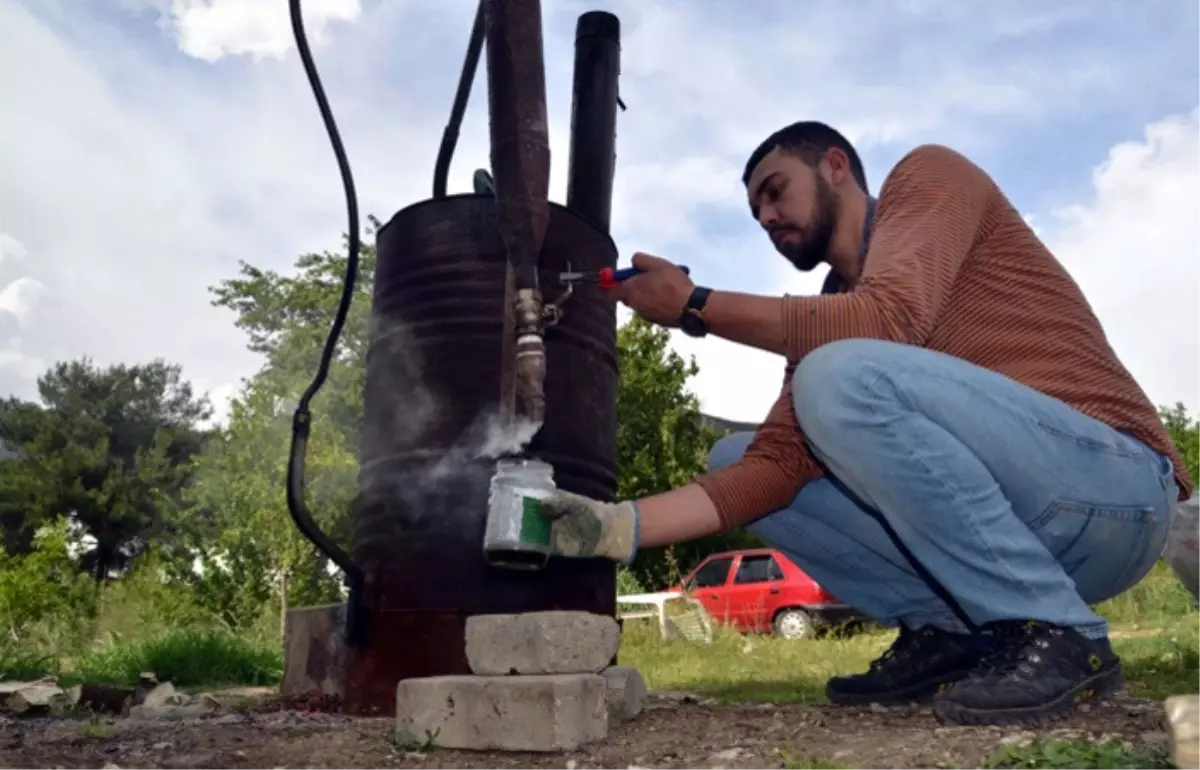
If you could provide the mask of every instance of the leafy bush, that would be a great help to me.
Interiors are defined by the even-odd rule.
[[[646,592],[644,587],[633,572],[626,568],[620,568],[617,573],[617,589],[618,595],[638,594]]]
[[[95,614],[97,587],[89,576],[80,571],[70,552],[71,541],[68,522],[61,519],[38,530],[32,551],[23,555],[10,555],[0,549],[0,627],[12,643],[21,644],[39,627],[54,627],[60,633],[77,631]]]

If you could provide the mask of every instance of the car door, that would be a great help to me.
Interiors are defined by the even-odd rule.
[[[782,570],[770,553],[762,554],[742,554],[728,591],[732,618],[739,629],[747,633],[770,632],[773,615],[779,603],[781,586],[784,578]]]
[[[728,622],[729,612],[727,592],[728,588],[727,584],[731,569],[734,560],[732,556],[712,557],[697,568],[685,587],[691,596],[699,601],[711,618],[718,622]]]

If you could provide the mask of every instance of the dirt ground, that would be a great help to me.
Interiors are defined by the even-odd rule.
[[[983,758],[998,748],[1026,743],[1036,737],[1106,739],[1117,735],[1142,747],[1166,746],[1161,704],[1122,696],[1096,705],[1064,722],[1038,730],[943,727],[924,709],[841,708],[831,706],[715,705],[685,694],[652,694],[643,713],[632,722],[611,729],[608,740],[565,755],[485,753],[433,749],[423,753],[393,744],[387,719],[359,719],[336,714],[290,710],[240,711],[179,722],[147,722],[121,718],[0,718],[0,767],[51,768],[101,767],[234,768],[470,767],[475,768],[542,767],[584,768],[804,767],[815,761],[859,768],[978,767]]]

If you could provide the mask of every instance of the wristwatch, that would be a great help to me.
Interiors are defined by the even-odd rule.
[[[697,338],[706,336],[709,330],[708,325],[703,316],[703,311],[712,289],[701,287],[695,287],[686,304],[679,321],[680,328],[685,334]]]

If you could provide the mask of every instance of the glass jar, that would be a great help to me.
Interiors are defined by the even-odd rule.
[[[550,521],[538,512],[539,501],[547,498],[556,491],[552,467],[546,463],[532,458],[505,458],[497,461],[495,472],[490,483],[484,546],[485,557],[490,565],[514,569],[535,570],[544,567],[551,555],[550,540]]]

